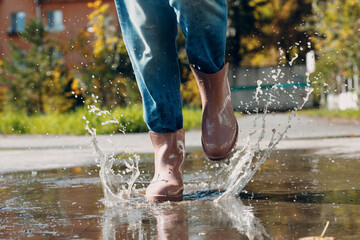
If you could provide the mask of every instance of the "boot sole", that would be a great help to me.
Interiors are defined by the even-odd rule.
[[[229,151],[224,154],[225,155],[218,157],[220,156],[212,156],[206,153],[205,149],[204,152],[206,156],[209,160],[216,161],[220,161],[225,159],[229,157],[232,153],[232,152],[235,148],[237,143],[238,135],[238,124],[236,121],[236,131],[234,141]],[[204,146],[203,141],[202,139],[202,144],[204,150]]]
[[[151,202],[157,202],[174,201],[182,201],[183,199],[183,195],[181,194],[182,195],[174,196],[160,196],[162,195],[156,196],[145,196],[146,201]]]

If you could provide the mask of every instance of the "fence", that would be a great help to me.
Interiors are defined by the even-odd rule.
[[[306,86],[306,66],[305,65],[300,65],[276,67],[263,67],[241,68],[233,70],[229,72],[229,80],[231,88],[233,105],[235,110],[252,112],[257,109],[262,112],[266,105],[269,111],[284,111],[293,109],[303,104],[304,100],[307,95]],[[310,95],[309,99],[304,106],[304,108],[313,107],[314,103],[312,95]]]

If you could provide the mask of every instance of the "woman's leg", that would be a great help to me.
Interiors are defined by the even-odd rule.
[[[180,27],[187,39],[187,44],[186,48],[190,63],[195,65],[199,70],[205,73],[215,73],[221,70],[224,65],[226,38],[227,16],[227,5],[226,0],[169,0],[170,4],[175,10]]]
[[[125,43],[133,66],[138,84],[143,98],[144,112],[144,119],[151,131],[150,138],[154,148],[155,162],[155,175],[146,190],[145,198],[149,201],[181,200],[183,196],[183,182],[182,178],[185,158],[185,133],[182,127],[182,101],[180,91],[180,78],[176,46],[177,24],[175,12],[170,6],[168,0],[115,0]]]
[[[180,77],[176,45],[177,29],[177,25],[176,16],[173,9],[169,5],[168,0],[115,0],[118,13],[124,41],[130,57],[136,77],[139,88],[143,98],[144,112],[144,119],[150,130],[158,133],[175,132],[183,127],[182,110],[182,100],[180,92]]]
[[[197,81],[201,95],[203,112],[202,127],[202,143],[204,152],[209,159],[214,160],[221,160],[229,157],[232,151],[235,146],[238,134],[238,128],[231,101],[228,79],[228,64],[224,65],[227,18],[227,11],[226,0],[169,0],[171,5],[175,10],[177,15],[177,19],[183,32],[187,38],[187,52],[190,63],[195,65],[195,67],[191,67]]]

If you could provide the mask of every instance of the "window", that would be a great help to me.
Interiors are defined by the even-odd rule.
[[[12,14],[11,15],[11,25],[8,31],[9,34],[15,34],[23,32],[25,29],[25,16],[26,16],[24,12],[17,12]]]
[[[53,10],[55,11],[51,11],[47,12],[47,25],[45,29],[48,31],[52,32],[59,31],[63,31],[65,28],[63,24],[63,14],[61,10]]]

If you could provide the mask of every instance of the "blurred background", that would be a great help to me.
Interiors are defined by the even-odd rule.
[[[108,109],[118,118],[127,132],[148,131],[142,119],[141,98],[137,88],[130,61],[126,52],[116,14],[116,9],[112,0],[0,0],[0,108],[0,134],[86,134],[82,117],[97,118],[88,114],[87,105],[94,104],[102,109]],[[230,80],[234,109],[250,113],[264,109],[269,98],[269,90],[276,90],[277,100],[267,108],[272,111],[287,111],[298,107],[307,96],[307,89],[310,85],[314,90],[304,107],[309,109],[301,113],[309,115],[356,119],[360,119],[359,103],[360,23],[360,0],[228,0],[229,19],[228,23],[226,60],[231,64]],[[186,40],[180,31],[177,41],[182,81],[181,89],[184,100],[185,129],[201,126],[201,103],[195,80],[190,72],[185,50]],[[99,133],[117,133],[119,126],[99,126]],[[262,100],[254,99],[258,92]]]

